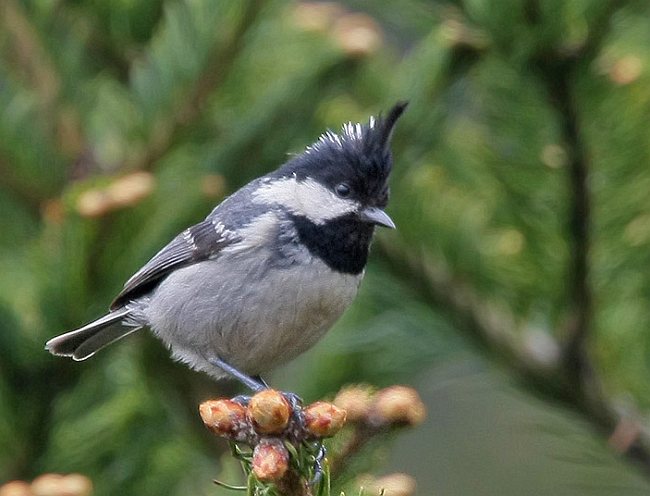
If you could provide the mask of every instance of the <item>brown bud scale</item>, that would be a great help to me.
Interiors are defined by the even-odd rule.
[[[254,448],[252,464],[253,472],[258,480],[265,482],[270,482],[277,481],[283,477],[288,470],[289,462],[289,453],[281,440],[274,438],[267,438],[261,440]]]
[[[303,410],[306,430],[312,435],[317,438],[330,437],[334,435],[340,431],[344,425],[346,420],[346,411],[331,403],[319,401],[308,406]]]
[[[228,437],[233,437],[237,438],[239,434],[247,430],[248,424],[245,407],[234,401],[228,399],[207,400],[199,406],[200,414],[205,425],[212,431],[218,435]]]
[[[60,474],[48,473],[38,477],[31,483],[31,491],[34,496],[90,496],[93,490],[92,482],[86,476],[79,474],[62,475]]]
[[[374,422],[381,424],[385,423],[390,424],[404,424],[412,426],[418,425],[423,422],[426,416],[426,410],[424,405],[417,392],[411,387],[399,386],[393,386],[380,390],[376,395],[371,415]]]
[[[252,397],[248,405],[247,412],[248,416],[257,432],[261,434],[277,434],[282,432],[288,425],[291,413],[291,408],[288,402],[280,392],[272,389],[267,389],[256,394]]]
[[[0,496],[34,496],[31,490],[29,484],[23,481],[16,480],[5,483],[0,488]]]
[[[333,401],[334,404],[347,412],[346,420],[349,422],[355,422],[364,420],[369,415],[371,407],[373,401],[374,391],[370,386],[354,385],[343,389],[338,393]]]

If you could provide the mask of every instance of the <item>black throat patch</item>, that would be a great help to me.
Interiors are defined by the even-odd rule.
[[[341,273],[360,274],[366,265],[370,244],[374,230],[374,226],[359,221],[355,216],[351,214],[328,221],[323,224],[316,224],[302,216],[291,216],[301,243],[305,245],[312,254],[320,258],[332,269]]]

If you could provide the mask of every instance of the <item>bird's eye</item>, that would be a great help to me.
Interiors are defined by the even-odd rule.
[[[340,183],[335,187],[335,191],[338,196],[342,198],[346,198],[347,197],[351,194],[351,190],[350,186],[346,183]]]

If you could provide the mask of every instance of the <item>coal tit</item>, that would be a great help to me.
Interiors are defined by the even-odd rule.
[[[149,328],[169,347],[174,358],[217,379],[232,375],[256,391],[265,385],[255,376],[291,359],[313,346],[335,322],[354,299],[363,275],[375,226],[396,227],[384,210],[388,201],[388,182],[392,161],[389,145],[394,126],[407,105],[398,102],[385,116],[371,117],[367,124],[345,124],[339,133],[328,131],[302,153],[292,158],[275,171],[252,181],[223,201],[201,222],[183,231],[128,280],[112,304],[108,314],[80,328],[49,340],[45,348],[52,353],[83,361],[105,346],[143,328]]]

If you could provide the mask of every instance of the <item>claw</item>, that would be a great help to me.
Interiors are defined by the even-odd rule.
[[[303,405],[303,399],[295,393],[291,392],[282,392],[282,394],[289,403],[293,411],[301,410]]]
[[[232,401],[237,403],[245,407],[249,404],[251,397],[247,395],[238,395],[234,397],[233,396]]]
[[[326,456],[327,452],[325,445],[321,444],[318,452],[315,457],[314,462],[314,474],[313,478],[309,481],[309,485],[313,487],[319,483],[323,477],[324,473],[322,463]]]
[[[282,392],[283,397],[287,400],[291,408],[291,421],[287,431],[287,435],[297,441],[304,439],[305,427],[305,421],[302,408],[303,402],[302,398],[293,392]]]

